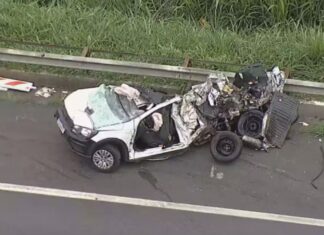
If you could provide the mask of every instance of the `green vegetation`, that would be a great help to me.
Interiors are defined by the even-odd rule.
[[[324,23],[324,18],[323,14],[324,4],[323,0],[108,0],[37,0],[17,0],[14,2],[21,2],[38,3],[39,6],[53,6],[57,5],[87,9],[98,8],[117,11],[130,17],[139,16],[160,20],[172,19],[176,17],[182,18],[188,20],[198,21],[203,18],[214,27],[229,27],[233,30],[252,29],[255,27],[271,27],[279,24],[294,23],[300,25],[310,26],[321,25]]]
[[[313,126],[312,125],[311,132],[317,136],[318,137],[323,138],[324,136],[324,124],[317,124]]]
[[[237,70],[238,66],[201,62],[197,60],[210,60],[233,64],[246,64],[260,62],[270,66],[274,64],[290,69],[297,78],[324,82],[324,1],[320,0],[174,0],[70,0],[8,0],[0,2],[0,21],[1,37],[6,38],[45,43],[102,49],[113,51],[121,51],[146,55],[138,57],[126,54],[97,53],[93,56],[135,60],[169,64],[182,64],[183,60],[175,60],[169,57],[183,58],[187,55],[194,59],[193,66],[199,67]],[[34,47],[14,45],[9,43],[0,43],[1,46],[14,47],[24,49],[38,49]],[[62,50],[57,51],[79,55],[80,51]]]

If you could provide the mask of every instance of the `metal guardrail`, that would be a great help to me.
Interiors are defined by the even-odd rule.
[[[193,68],[189,68],[178,66],[161,65],[145,63],[122,61],[115,60],[94,58],[86,57],[65,55],[46,53],[35,52],[7,49],[0,49],[0,61],[6,62],[10,62],[42,65],[87,70],[102,71],[127,74],[158,77],[170,78],[187,80],[198,81],[204,81],[209,74],[217,71]],[[226,75],[232,75],[231,73]]]
[[[36,52],[0,48],[0,61],[5,62],[9,62],[42,65],[67,68],[86,70],[102,71],[127,74],[178,79],[201,82],[206,80],[206,77],[211,73],[215,73],[217,74],[222,73],[228,77],[234,77],[235,73],[195,68],[190,68],[178,66],[163,65],[155,64],[134,62],[105,59],[85,57]],[[317,95],[324,95],[324,83],[288,79],[285,88],[286,91]]]

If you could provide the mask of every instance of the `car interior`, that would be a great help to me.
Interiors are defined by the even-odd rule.
[[[139,123],[134,142],[134,147],[135,151],[143,151],[147,149],[161,146],[163,148],[167,148],[179,142],[179,137],[176,130],[174,121],[171,116],[172,105],[169,105],[157,111],[162,115],[163,123],[159,131],[153,131],[154,121],[152,117],[152,114],[144,119]]]

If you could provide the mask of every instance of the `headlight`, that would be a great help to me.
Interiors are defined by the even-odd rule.
[[[98,133],[96,132],[98,131],[87,128],[75,125],[72,130],[75,133],[80,135],[80,134],[85,137],[90,138],[96,134]]]
[[[75,125],[72,130],[74,133],[79,134],[80,133],[82,128],[79,126]]]
[[[92,134],[92,130],[84,128],[81,129],[81,134],[86,137],[90,137]]]

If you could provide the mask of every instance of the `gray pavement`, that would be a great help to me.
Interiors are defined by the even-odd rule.
[[[192,148],[182,155],[176,156],[165,161],[146,161],[124,165],[114,174],[101,174],[92,169],[89,162],[71,152],[66,142],[60,135],[53,118],[54,106],[28,104],[0,101],[0,182],[56,188],[125,196],[230,208],[317,218],[324,219],[324,176],[317,181],[318,191],[309,184],[311,180],[320,170],[322,160],[319,140],[308,133],[308,128],[295,124],[283,149],[273,149],[268,153],[245,149],[240,159],[232,164],[224,165],[215,163],[211,157],[207,146]],[[220,216],[215,216],[109,204],[66,199],[61,199],[12,193],[0,192],[0,222],[0,234],[45,234],[57,233],[66,234],[193,234],[261,234],[319,234],[324,234],[323,229],[313,227],[243,219]],[[324,110],[317,107],[302,106],[300,120],[312,123],[324,120]],[[107,228],[113,229],[111,233],[105,232]]]
[[[281,235],[285,234],[302,235],[318,235],[323,234],[323,229],[316,227],[305,226],[236,218],[193,213],[182,212],[148,208],[128,206],[95,202],[89,202],[77,200],[52,198],[11,193],[0,193],[0,207],[1,211],[0,222],[0,234],[13,235],[22,234],[31,235],[48,235],[67,234],[80,235],[84,234],[99,235],[103,234],[124,235],[130,234],[147,235],[183,234],[188,235],[195,235],[199,234],[210,235],[258,234],[267,235]]]

